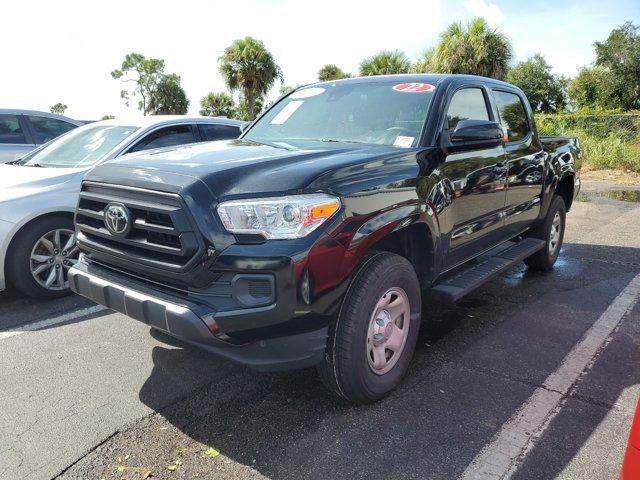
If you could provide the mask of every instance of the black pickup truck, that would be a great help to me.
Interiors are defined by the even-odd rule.
[[[304,86],[279,100],[242,133],[240,139],[137,153],[99,166],[85,177],[76,214],[77,240],[83,255],[69,274],[72,290],[186,342],[257,369],[277,370],[316,366],[326,386],[351,402],[366,403],[380,399],[400,383],[413,355],[421,320],[429,320],[428,301],[455,301],[493,276],[524,260],[531,269],[551,270],[562,245],[566,214],[579,190],[580,147],[577,138],[539,138],[529,104],[521,89],[489,78],[457,75],[400,75],[349,79]]]

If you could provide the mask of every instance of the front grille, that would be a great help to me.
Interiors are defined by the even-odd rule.
[[[133,188],[89,182],[84,182],[82,188],[76,214],[76,222],[79,246],[90,253],[94,251],[154,267],[171,270],[184,270],[194,258],[201,248],[201,244],[185,209],[181,199],[178,195]],[[129,215],[128,222],[129,228],[126,233],[118,235],[109,230],[105,223],[105,215],[109,205],[123,206]]]

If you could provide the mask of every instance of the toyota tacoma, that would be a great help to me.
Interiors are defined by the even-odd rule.
[[[84,179],[75,216],[77,243],[83,255],[68,274],[72,290],[177,338],[253,368],[270,371],[316,366],[322,380],[334,392],[354,403],[370,403],[383,397],[401,382],[413,355],[420,325],[429,315],[428,301],[455,301],[522,260],[533,270],[551,270],[562,246],[566,214],[579,190],[580,145],[576,138],[539,137],[529,102],[519,88],[490,78],[460,75],[401,75],[348,79],[303,86],[277,101],[243,132],[240,139],[149,151],[125,156],[95,168]]]

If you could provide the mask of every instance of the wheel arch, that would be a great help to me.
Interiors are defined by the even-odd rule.
[[[411,263],[415,270],[421,285],[429,285],[435,277],[438,266],[436,261],[437,243],[437,221],[432,214],[433,210],[420,208],[416,205],[409,205],[396,208],[379,214],[369,219],[358,229],[353,237],[349,248],[359,260],[359,264],[371,251],[384,251],[397,254],[405,258]]]
[[[27,219],[20,224],[16,226],[6,243],[6,247],[0,260],[2,263],[2,270],[5,280],[8,280],[7,273],[7,267],[8,263],[6,260],[9,256],[14,247],[15,249],[16,241],[25,230],[28,227],[46,218],[57,217],[55,216],[65,217],[73,221],[74,217],[74,211],[68,210],[54,210],[49,212],[40,213],[32,217]]]

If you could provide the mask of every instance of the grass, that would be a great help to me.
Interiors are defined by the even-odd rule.
[[[579,137],[583,152],[583,165],[586,170],[598,170],[609,169],[640,173],[640,113],[632,114],[545,114],[536,116],[536,124],[541,135],[557,135]]]

